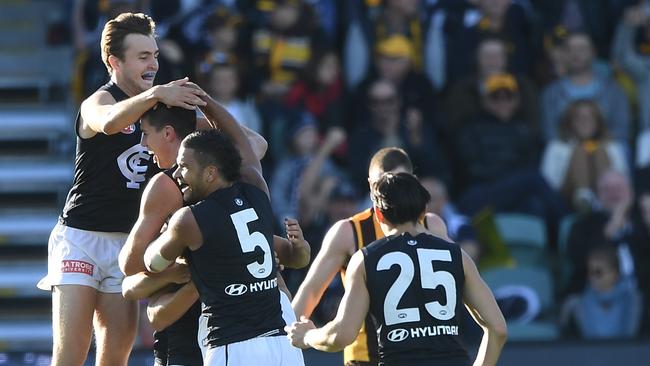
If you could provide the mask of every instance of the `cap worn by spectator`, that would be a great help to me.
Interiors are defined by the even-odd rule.
[[[483,91],[485,95],[494,94],[498,92],[505,92],[513,94],[518,93],[518,84],[516,80],[512,74],[506,73],[502,73],[489,76],[485,81],[483,85]]]
[[[396,34],[382,40],[377,43],[376,50],[378,55],[387,57],[404,58],[413,59],[413,45],[411,41],[403,35]]]
[[[217,29],[223,27],[234,27],[238,26],[242,22],[242,18],[231,10],[223,6],[221,6],[216,9],[213,12],[205,21],[204,26],[205,30],[209,31]]]
[[[549,50],[553,48],[561,45],[565,42],[569,35],[569,31],[562,25],[557,25],[548,31],[544,36],[543,42],[545,50]]]

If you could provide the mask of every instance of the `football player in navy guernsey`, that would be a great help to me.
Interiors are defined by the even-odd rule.
[[[175,263],[159,274],[152,274],[145,271],[143,255],[147,245],[158,236],[166,220],[183,205],[182,192],[172,177],[179,148],[183,138],[196,130],[198,121],[201,130],[216,126],[234,142],[242,157],[242,166],[251,166],[255,170],[261,170],[260,160],[266,149],[266,141],[260,136],[240,125],[220,104],[205,95],[206,106],[200,107],[208,121],[196,117],[195,112],[177,107],[168,108],[159,105],[145,113],[141,120],[143,135],[142,144],[153,153],[159,167],[166,170],[153,177],[143,193],[139,217],[120,253],[120,267],[127,276],[122,285],[123,293],[126,298],[135,299],[150,297],[147,313],[156,331],[154,335],[154,352],[156,364],[165,365],[191,366],[204,364],[197,339],[200,304],[195,286],[189,280],[189,272],[186,265]],[[287,220],[287,232],[291,234],[288,240],[274,236],[275,247],[281,263],[288,267],[299,268],[308,264],[310,249],[296,220]],[[281,293],[283,302],[283,315],[291,315],[284,320],[289,324],[296,320],[287,295]],[[170,291],[165,288],[172,283],[177,291]]]
[[[191,205],[180,209],[171,217],[167,230],[149,245],[144,256],[144,262],[150,272],[159,272],[165,269],[182,253],[187,257],[192,280],[198,291],[202,305],[202,314],[207,320],[204,342],[208,347],[204,360],[204,365],[252,365],[262,361],[266,365],[304,365],[301,350],[291,346],[285,335],[273,250],[273,216],[267,188],[258,170],[252,172],[241,164],[242,160],[239,152],[228,138],[216,130],[194,132],[183,140],[177,158],[177,168],[173,175],[181,185],[184,202]],[[252,185],[241,181],[243,175],[258,174],[262,184]]]
[[[75,126],[77,141],[74,181],[58,224],[53,228],[48,245],[48,274],[39,284],[40,289],[52,290],[53,365],[82,366],[89,350],[94,327],[96,346],[96,360],[99,365],[126,365],[136,335],[137,303],[121,296],[121,283],[123,276],[118,267],[117,256],[137,216],[141,190],[144,186],[151,157],[140,143],[141,133],[138,121],[142,114],[158,103],[192,109],[206,104],[201,98],[202,91],[186,87],[187,79],[176,80],[164,85],[153,86],[158,66],[158,49],[155,38],[155,24],[151,18],[143,14],[124,13],[106,23],[101,36],[101,55],[111,80],[82,102]]]
[[[507,336],[506,322],[491,292],[481,278],[472,260],[457,245],[430,234],[419,222],[426,209],[430,196],[413,175],[406,173],[385,173],[375,184],[372,194],[374,209],[386,237],[375,242],[355,253],[349,263],[346,291],[334,320],[319,329],[306,317],[286,328],[293,345],[302,348],[312,347],[322,351],[338,351],[354,340],[368,311],[376,325],[380,365],[418,366],[422,365],[496,365]],[[466,351],[459,341],[462,331],[458,317],[463,302],[485,332],[475,361],[471,362]]]

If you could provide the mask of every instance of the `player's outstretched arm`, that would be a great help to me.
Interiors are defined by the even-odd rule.
[[[263,136],[243,125],[240,125],[246,136],[247,137],[253,151],[258,160],[262,159],[266,153],[268,148],[268,143]],[[201,130],[218,129],[216,122],[211,121],[206,118],[202,117],[197,117],[197,130]]]
[[[256,134],[252,131],[246,132],[243,128],[227,110],[220,104],[208,95],[206,93],[202,98],[207,104],[200,109],[211,123],[224,133],[230,137],[242,156],[242,179],[250,184],[255,185],[269,195],[268,187],[262,175],[262,170],[260,160],[252,146],[249,140],[249,134]],[[195,88],[200,88],[194,84],[191,85]]]
[[[288,336],[294,346],[301,348],[313,347],[318,350],[328,352],[337,352],[354,341],[360,330],[369,308],[370,300],[366,285],[366,278],[363,254],[359,251],[352,256],[348,268],[348,275],[346,279],[346,291],[341,301],[335,319],[331,321],[321,328],[315,328],[314,324],[302,315],[301,321],[285,327]]]
[[[461,250],[463,259],[463,265],[465,277],[464,298],[464,302],[470,313],[478,324],[483,328],[484,334],[473,366],[489,366],[496,365],[502,349],[507,339],[507,328],[505,320],[491,291],[482,279],[474,263],[467,253]]]
[[[160,272],[169,266],[177,257],[181,255],[186,248],[195,249],[201,245],[203,238],[195,218],[189,207],[184,207],[175,212],[169,222],[167,230],[151,243],[145,252],[144,257],[145,266],[149,272]]]
[[[297,292],[292,303],[292,306],[297,315],[303,315],[309,318],[319,302],[327,287],[339,270],[345,266],[354,248],[354,235],[352,225],[346,220],[341,220],[333,225],[326,234],[323,240],[321,249],[315,259],[309,270],[307,275]]]
[[[121,271],[126,275],[130,276],[145,270],[143,258],[146,249],[149,243],[153,241],[159,235],[160,231],[164,224],[165,220],[177,210],[183,206],[182,196],[176,185],[177,184],[162,172],[153,177],[145,189],[141,200],[139,216],[119,254],[118,260]]]
[[[82,137],[88,138],[94,136],[97,132],[109,135],[117,133],[139,119],[143,114],[157,103],[161,102],[171,106],[177,106],[189,109],[195,109],[197,105],[202,106],[206,104],[201,98],[206,92],[184,86],[188,81],[187,77],[163,85],[155,86],[137,95],[117,103],[109,92],[102,90],[96,92],[83,102],[80,109],[82,124],[80,131]]]
[[[298,221],[299,220],[288,218],[285,221],[285,230],[287,234],[287,238],[285,238],[274,236],[274,247],[280,263],[286,267],[297,269],[302,268],[308,265],[310,260],[311,250],[309,243],[305,239]]]
[[[178,290],[178,291],[156,295],[151,299],[147,308],[147,316],[154,329],[158,331],[164,329],[182,317],[199,298],[198,292],[193,282],[189,282]]]
[[[170,284],[183,284],[190,281],[190,275],[187,264],[177,262],[159,273],[150,273],[145,271],[129,276],[125,277],[122,283],[122,294],[124,298],[131,300],[143,299],[149,297],[163,288]]]

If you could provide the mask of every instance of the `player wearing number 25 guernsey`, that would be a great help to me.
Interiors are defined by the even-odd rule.
[[[460,343],[461,328],[458,315],[464,302],[484,330],[484,336],[474,365],[496,365],[507,334],[505,322],[492,294],[480,277],[472,260],[457,245],[430,234],[420,223],[430,196],[414,176],[408,173],[384,173],[374,185],[372,195],[375,213],[386,237],[376,241],[355,253],[349,262],[346,280],[346,291],[335,319],[318,330],[306,317],[286,328],[293,345],[303,348],[312,347],[324,351],[337,351],[353,341],[368,312],[377,329],[379,365],[420,366],[428,365],[463,366],[472,364],[466,351]]]
[[[173,215],[165,232],[150,244],[144,255],[144,260],[148,270],[158,272],[170,265],[174,259],[189,248],[188,260],[192,279],[199,293],[203,316],[207,318],[207,335],[203,338],[208,348],[204,358],[204,366],[244,366],[259,363],[275,366],[303,365],[301,352],[290,345],[285,335],[273,251],[273,217],[268,193],[252,185],[240,181],[241,156],[231,141],[215,129],[191,134],[183,140],[177,158],[178,167],[173,176],[181,185],[184,201],[190,205],[179,210]]]

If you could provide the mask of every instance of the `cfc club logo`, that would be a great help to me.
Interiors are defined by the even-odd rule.
[[[136,128],[135,124],[132,124],[122,129],[121,133],[126,134],[131,134],[135,132]]]
[[[408,337],[408,331],[405,329],[399,328],[391,331],[387,334],[387,338],[389,341],[396,342],[400,342],[404,340]]]
[[[244,284],[230,284],[224,290],[227,295],[234,296],[239,296],[245,294],[248,290],[247,286]]]
[[[412,246],[417,245],[417,240],[411,239],[407,241],[407,244]]]
[[[234,201],[237,206],[242,206],[243,204],[243,200],[239,198],[236,198]]]
[[[140,144],[136,144],[122,153],[117,158],[118,167],[123,175],[128,181],[126,183],[127,188],[134,189],[140,189],[140,183],[145,182],[145,174],[147,169],[147,165],[141,163],[148,161],[151,157],[146,151],[146,149]]]

